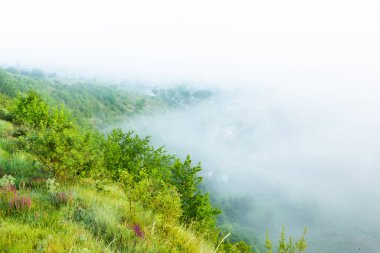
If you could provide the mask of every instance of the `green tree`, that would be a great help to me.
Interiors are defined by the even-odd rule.
[[[18,138],[21,145],[32,153],[36,159],[44,165],[45,169],[56,177],[63,179],[73,178],[77,176],[89,175],[91,171],[97,169],[101,166],[102,154],[99,149],[94,145],[102,143],[99,135],[89,131],[82,133],[68,111],[62,106],[51,109],[41,98],[36,92],[31,91],[25,96],[21,96],[16,99],[14,109],[12,113],[14,120],[17,124],[26,124],[30,128],[26,136]]]
[[[202,170],[200,164],[193,166],[189,155],[183,163],[177,158],[172,166],[172,171],[171,184],[177,188],[181,196],[181,205],[183,212],[181,218],[182,222],[189,224],[195,222],[199,230],[213,230],[216,225],[216,215],[220,213],[219,209],[212,207],[207,193],[203,193],[199,188],[202,178],[196,174]]]
[[[170,172],[170,167],[172,156],[168,155],[163,148],[154,149],[150,144],[149,137],[141,138],[130,131],[126,133],[119,129],[115,129],[110,133],[108,134],[107,139],[104,145],[104,165],[107,169],[112,179],[118,181],[120,174],[124,169],[137,181],[141,180],[141,175],[140,171],[144,171],[149,174],[165,181],[169,178]]]
[[[31,90],[26,96],[18,96],[15,101],[15,105],[12,112],[13,118],[14,123],[19,124],[26,124],[29,126],[34,128],[39,127],[45,127],[48,125],[50,118],[49,110],[49,106],[43,101],[39,94]]]

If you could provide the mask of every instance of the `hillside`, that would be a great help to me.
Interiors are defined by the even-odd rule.
[[[153,148],[148,137],[142,137],[116,128],[105,135],[98,130],[110,122],[139,113],[148,112],[172,106],[177,103],[183,106],[197,99],[207,98],[210,94],[206,92],[190,92],[181,88],[177,91],[156,90],[154,96],[127,91],[119,87],[95,83],[64,81],[53,76],[48,77],[36,70],[25,73],[11,68],[7,71],[0,69],[0,236],[0,252],[253,252],[260,252],[260,245],[250,245],[237,239],[230,241],[228,231],[221,231],[216,222],[220,210],[212,205],[208,194],[200,189],[202,179],[198,174],[201,170],[201,164],[193,164],[189,156],[183,161],[170,154],[163,148]],[[285,242],[284,232],[279,244],[279,252],[303,252],[306,246],[303,234],[299,241]],[[268,236],[265,243],[266,252],[272,252],[272,246]]]

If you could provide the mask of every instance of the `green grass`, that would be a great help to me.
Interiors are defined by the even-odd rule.
[[[0,120],[0,139],[2,136],[2,138],[6,137],[10,135],[13,129],[13,125],[9,122],[2,120]]]
[[[33,202],[32,207],[18,212],[9,212],[7,200],[2,199],[0,205],[0,252],[151,252],[214,252],[214,245],[206,241],[189,229],[174,223],[163,222],[160,217],[155,215],[149,210],[144,209],[137,203],[133,204],[131,213],[128,198],[122,189],[115,184],[111,185],[106,185],[103,191],[98,191],[91,180],[83,181],[79,184],[69,185],[61,185],[59,191],[70,192],[73,197],[73,202],[65,205],[57,205],[43,183],[38,186],[33,185],[30,181],[38,175],[38,170],[36,170],[27,153],[19,151],[12,153],[12,137],[0,138],[0,164],[3,174],[9,174],[16,178],[16,185],[21,196],[30,196]],[[137,237],[132,227],[137,224],[140,226],[144,233],[144,238]],[[8,124],[7,131],[13,130]]]
[[[136,203],[133,214],[129,213],[128,201],[122,190],[115,185],[107,186],[105,191],[99,192],[92,186],[92,182],[88,181],[78,185],[67,186],[61,189],[67,192],[72,191],[75,200],[70,204],[59,206],[55,205],[46,189],[29,189],[20,190],[21,195],[27,194],[33,198],[33,205],[31,209],[21,211],[17,213],[6,213],[2,204],[0,215],[1,219],[0,228],[0,246],[1,252],[213,252],[214,246],[195,235],[192,231],[177,224],[164,223],[149,210],[145,210]],[[134,224],[138,224],[144,232],[144,238],[137,237],[132,229]]]
[[[191,252],[214,252],[214,245],[192,231],[174,222],[163,221],[161,217],[137,203],[130,204],[124,191],[116,184],[105,185],[104,190],[98,191],[91,180],[83,181],[76,184],[66,185],[62,182],[58,191],[72,195],[73,201],[69,203],[60,203],[55,196],[48,192],[45,182],[33,183],[34,178],[45,178],[49,176],[41,172],[40,165],[34,163],[30,154],[17,148],[16,139],[11,135],[14,130],[12,123],[0,120],[0,175],[12,175],[16,180],[17,194],[32,198],[32,204],[31,208],[26,207],[16,211],[8,207],[13,194],[0,187],[0,252],[85,252]],[[144,234],[143,238],[135,234],[134,226],[139,225]]]

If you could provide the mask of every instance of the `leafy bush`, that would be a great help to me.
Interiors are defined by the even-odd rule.
[[[31,91],[25,96],[18,96],[15,101],[15,105],[12,113],[13,119],[16,124],[21,124],[23,123],[31,126],[32,127],[42,127],[47,125],[50,120],[49,113],[49,107],[35,91]]]
[[[181,215],[182,212],[181,207],[181,202],[180,196],[176,188],[172,186],[167,184],[161,180],[156,179],[148,177],[136,183],[132,183],[126,182],[125,185],[127,194],[129,199],[135,202],[139,202],[146,208],[150,209],[156,214],[161,215],[166,222],[170,221],[175,223]],[[130,202],[130,206],[134,203]]]
[[[77,125],[70,119],[71,117],[64,107],[51,109],[35,92],[29,92],[27,96],[22,96],[16,99],[16,106],[13,112],[16,124],[25,124],[31,127],[30,131],[19,134],[14,137],[24,137],[18,139],[25,149],[34,155],[35,158],[44,165],[46,171],[52,173],[54,176],[65,179],[88,175],[91,170],[98,168],[101,157],[93,142],[100,138],[91,132],[81,133]]]
[[[177,190],[180,197],[182,213],[180,217],[181,222],[188,224],[195,224],[198,229],[204,231],[214,229],[216,224],[215,218],[219,210],[211,206],[208,194],[204,194],[199,188],[202,178],[196,174],[201,171],[200,165],[192,166],[191,161],[189,156],[183,163],[173,156],[168,155],[163,148],[155,149],[149,145],[149,138],[141,138],[131,132],[123,133],[120,129],[116,129],[109,134],[104,146],[104,165],[109,172],[111,178],[117,181],[122,179],[131,200],[134,200],[133,192],[138,191],[139,200],[143,196],[147,196],[150,194],[144,194],[144,187],[146,192],[157,187],[162,189],[174,186]],[[145,204],[150,201],[157,202],[157,199],[145,200]],[[158,185],[166,185],[162,188]],[[172,198],[175,198],[175,193]]]
[[[173,157],[167,154],[163,148],[155,149],[150,145],[149,137],[141,138],[137,135],[134,135],[132,131],[125,133],[120,129],[115,129],[110,133],[108,134],[106,142],[104,144],[104,165],[113,180],[117,181],[125,169],[133,178],[133,180],[138,181],[140,180],[141,170],[145,173],[154,176],[159,179],[163,179],[165,182],[169,178],[170,172],[170,166]]]

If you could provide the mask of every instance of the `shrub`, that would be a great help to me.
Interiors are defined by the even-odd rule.
[[[37,161],[43,164],[44,170],[51,173],[55,176],[64,179],[75,179],[79,176],[89,176],[91,171],[96,171],[101,163],[102,156],[98,148],[101,137],[92,131],[81,132],[79,127],[75,122],[70,113],[63,106],[51,108],[42,99],[36,92],[30,92],[25,96],[19,96],[15,101],[15,105],[12,111],[15,124],[20,126],[13,134],[14,137],[19,137],[20,147],[32,154]]]
[[[161,215],[165,221],[177,221],[182,214],[181,205],[181,201],[180,196],[176,188],[163,182],[164,181],[148,178],[142,180],[136,184],[133,190],[132,189],[135,199],[137,200],[145,207],[151,210],[155,213]]]
[[[12,113],[13,119],[14,119],[14,123],[19,124],[25,123],[33,127],[39,127],[43,126],[47,124],[49,120],[49,107],[36,92],[30,91],[27,96],[20,96],[16,99],[15,103],[15,107]]]

